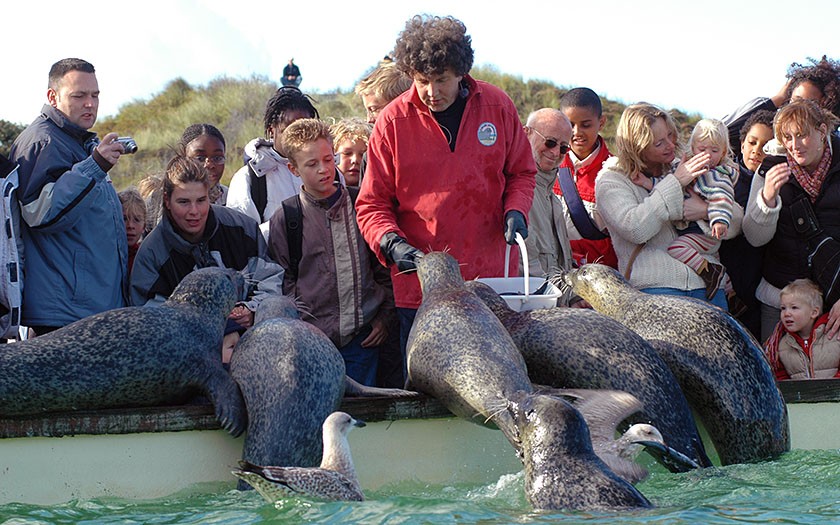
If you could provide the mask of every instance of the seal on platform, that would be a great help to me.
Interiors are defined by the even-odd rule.
[[[0,353],[0,416],[35,415],[39,413],[183,403],[201,392],[214,404],[216,416],[224,428],[234,435],[240,435],[246,426],[246,414],[239,388],[222,365],[220,351],[226,321],[245,284],[241,275],[231,270],[208,268],[194,271],[185,277],[165,303],[155,307],[126,307],[96,314],[39,337],[5,345]]]
[[[589,264],[565,274],[564,279],[578,295],[585,299],[599,312],[617,320],[650,342],[674,372],[690,405],[699,415],[713,442],[723,464],[751,462],[774,458],[790,449],[790,432],[786,406],[758,342],[726,312],[704,301],[678,296],[646,294],[635,289],[612,268],[597,264]]]

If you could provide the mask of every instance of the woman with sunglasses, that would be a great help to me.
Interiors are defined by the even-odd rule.
[[[684,194],[697,178],[710,168],[710,153],[702,152],[681,163],[675,162],[680,149],[676,125],[668,113],[653,105],[640,103],[626,108],[620,119],[616,133],[614,156],[606,161],[596,181],[596,200],[598,209],[609,230],[618,259],[619,269],[633,286],[647,293],[677,295],[706,299],[706,286],[696,272],[668,254],[667,248],[678,235],[672,221],[681,220],[694,221],[708,218],[707,204],[696,194],[684,199]],[[744,210],[735,205],[728,236],[739,233]],[[726,296],[721,289],[709,301],[727,310]]]

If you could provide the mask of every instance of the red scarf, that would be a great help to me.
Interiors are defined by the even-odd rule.
[[[789,153],[787,153],[787,159],[791,172],[796,180],[807,193],[811,202],[814,203],[819,195],[822,185],[826,177],[831,159],[831,154],[830,147],[826,145],[822,156],[814,172],[809,174],[806,169],[795,162]]]

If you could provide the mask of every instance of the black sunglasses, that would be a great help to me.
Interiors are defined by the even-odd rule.
[[[553,149],[559,145],[560,147],[559,154],[564,155],[569,152],[571,148],[569,144],[565,143],[560,143],[556,140],[552,138],[547,138],[538,131],[532,127],[528,129],[530,129],[533,131],[543,139],[545,147],[549,149]]]

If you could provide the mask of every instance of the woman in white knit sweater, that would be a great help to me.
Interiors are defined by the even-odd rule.
[[[706,299],[706,287],[703,281],[691,268],[671,257],[665,250],[678,234],[671,221],[680,220],[692,221],[707,218],[706,204],[697,194],[684,200],[685,188],[709,168],[710,156],[703,152],[675,166],[679,145],[677,128],[670,115],[656,106],[640,103],[626,108],[619,122],[614,148],[615,156],[607,160],[596,181],[596,199],[598,210],[609,230],[618,259],[620,270],[633,286],[649,293],[680,295]],[[743,211],[736,205],[728,238],[739,233]],[[726,310],[726,299],[723,290],[719,290],[710,301]]]

